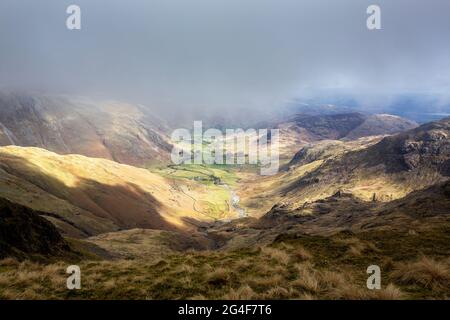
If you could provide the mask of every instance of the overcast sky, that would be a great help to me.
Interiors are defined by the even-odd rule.
[[[275,108],[295,97],[320,95],[324,92],[343,92],[357,95],[366,101],[401,93],[430,93],[447,98],[450,94],[450,0],[177,0],[0,0],[0,87],[6,88],[87,95],[97,95],[143,103],[166,110],[201,108],[208,110],[226,110]],[[66,9],[69,4],[78,4],[82,11],[82,31],[70,31],[65,28]],[[366,9],[371,4],[378,4],[382,10],[382,30],[370,31],[366,28]]]

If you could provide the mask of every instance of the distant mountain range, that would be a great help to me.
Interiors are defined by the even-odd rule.
[[[447,95],[437,94],[423,94],[417,93],[388,95],[367,97],[362,94],[359,96],[336,92],[331,93],[324,92],[320,95],[312,98],[303,98],[295,99],[286,104],[281,110],[281,114],[304,113],[314,115],[360,112],[371,114],[384,113],[395,115],[415,121],[421,124],[428,122],[435,121],[450,116],[450,100]]]
[[[282,156],[289,159],[295,154],[293,145],[298,149],[308,143],[317,142],[323,140],[354,140],[362,137],[392,134],[411,129],[416,127],[418,123],[396,116],[381,114],[369,115],[356,112],[344,113],[319,115],[297,114],[289,117],[285,120],[275,125],[280,131],[280,137],[282,152]]]
[[[0,93],[0,145],[12,145],[41,148],[61,154],[76,154],[107,159],[122,163],[143,167],[169,161],[172,145],[169,137],[173,128],[148,107],[113,101],[100,101],[82,97],[12,93]],[[300,147],[306,143],[319,141],[325,139],[355,139],[366,136],[391,134],[413,128],[418,125],[413,121],[390,115],[371,115],[358,112],[343,112],[340,108],[328,107],[301,113],[286,114],[279,118],[272,115],[265,123],[258,123],[269,128],[275,127],[281,129],[281,156],[289,160]],[[214,123],[220,129],[225,129],[229,125],[242,124],[243,119],[238,123],[228,120],[216,118],[214,121],[208,120],[204,125],[205,130]]]

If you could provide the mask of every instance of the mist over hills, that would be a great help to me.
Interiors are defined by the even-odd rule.
[[[111,101],[98,101],[86,98],[65,96],[15,93],[1,93],[0,98],[0,145],[12,145],[39,147],[62,154],[81,154],[92,157],[98,157],[141,166],[160,160],[168,160],[168,154],[171,150],[171,146],[166,135],[167,129],[162,120],[141,106]]]
[[[172,145],[169,137],[173,130],[180,127],[192,129],[193,121],[197,119],[187,115],[187,120],[175,123],[161,118],[159,114],[150,107],[120,102],[94,99],[73,96],[30,94],[15,92],[2,92],[0,96],[0,145],[12,145],[38,147],[62,154],[78,154],[112,160],[121,163],[143,167],[169,162]],[[281,157],[289,161],[298,149],[306,143],[319,141],[325,139],[356,139],[364,136],[390,134],[416,127],[416,122],[394,116],[348,112],[348,109],[333,106],[311,107],[307,109],[286,111],[277,113],[264,113],[259,117],[265,117],[264,121],[255,122],[251,116],[235,118],[226,115],[202,118],[204,130],[211,127],[221,130],[253,127],[258,128],[277,128],[281,130]],[[183,119],[182,110],[178,118]]]
[[[414,93],[362,94],[349,93],[344,90],[320,90],[310,97],[294,99],[286,104],[283,113],[304,113],[314,115],[318,113],[323,114],[329,114],[359,112],[370,114],[388,114],[395,115],[406,118],[421,124],[428,122],[435,121],[450,116],[450,103],[447,91],[432,93]]]
[[[292,115],[275,126],[280,129],[281,156],[290,160],[295,154],[296,150],[309,143],[318,142],[324,140],[354,140],[364,137],[392,134],[417,127],[417,123],[413,121],[396,116],[381,114],[370,115],[357,112],[350,112],[352,113],[318,114],[313,115],[307,114],[298,114]]]

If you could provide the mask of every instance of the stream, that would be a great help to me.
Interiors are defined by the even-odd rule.
[[[240,198],[235,191],[231,191],[231,202],[234,209],[238,212],[239,216],[239,218],[243,218],[247,217],[247,214],[243,208],[239,206]]]
[[[239,217],[240,218],[244,218],[248,216],[246,212],[243,208],[239,206],[240,198],[235,191],[231,189],[231,188],[228,184],[222,183],[222,184],[226,189],[230,191],[230,202],[233,209],[238,213]]]

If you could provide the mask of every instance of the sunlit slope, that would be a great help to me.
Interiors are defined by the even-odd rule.
[[[10,146],[0,148],[0,195],[12,201],[49,213],[49,218],[64,232],[84,236],[122,229],[147,228],[182,231],[191,229],[194,225],[212,219],[194,206],[195,198],[187,192],[191,187],[186,183],[181,186],[174,185],[170,180],[147,170],[120,164],[109,160],[90,158],[78,155],[59,155],[42,149]]]
[[[386,137],[379,141],[367,138],[351,142],[328,142],[306,147],[299,151],[290,163],[287,170],[275,176],[263,179],[259,184],[252,184],[250,179],[244,186],[240,193],[244,199],[243,203],[253,211],[255,215],[260,215],[271,205],[275,203],[283,203],[295,208],[309,202],[329,197],[339,191],[350,193],[362,200],[369,201],[389,201],[401,198],[414,191],[423,189],[438,183],[448,180],[450,176],[450,117],[438,122],[430,123],[409,131],[395,135]]]
[[[327,162],[340,157],[349,152],[366,148],[380,141],[381,137],[371,137],[363,138],[353,141],[325,140],[315,143],[309,144],[304,147],[293,157],[289,163],[280,168],[280,172],[277,175],[265,177],[253,174],[244,175],[238,192],[242,199],[242,204],[248,211],[250,216],[254,216],[258,217],[263,215],[273,207],[276,203],[300,203],[306,201],[311,201],[328,196],[340,187],[331,184],[326,188],[322,188],[319,193],[298,193],[293,191],[289,193],[285,191],[286,187],[293,185],[298,181],[317,171]]]

